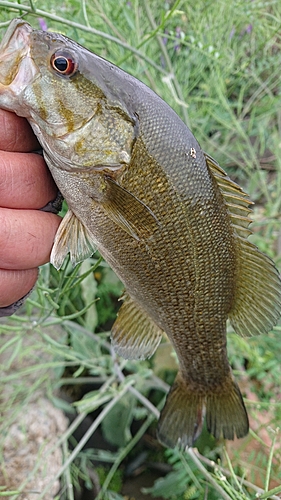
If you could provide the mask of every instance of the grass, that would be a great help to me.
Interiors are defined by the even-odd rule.
[[[44,19],[49,29],[62,32],[141,79],[166,100],[190,127],[204,150],[211,154],[248,193],[255,204],[253,211],[252,240],[280,266],[281,161],[280,46],[281,5],[279,1],[253,2],[221,0],[214,2],[208,0],[167,2],[139,0],[126,1],[68,0],[58,6],[55,0],[6,2],[0,0],[0,25],[2,33],[12,17],[27,13],[26,19],[35,27]],[[108,330],[113,321],[122,287],[106,264],[95,256],[73,270],[67,262],[59,274],[48,265],[42,267],[37,288],[21,313],[0,323],[1,338],[0,353],[5,353],[2,380],[3,387],[9,387],[9,399],[3,403],[5,412],[9,411],[9,424],[4,416],[0,421],[1,433],[0,448],[11,421],[16,422],[21,411],[39,388],[44,390],[55,404],[71,412],[75,406],[77,414],[68,430],[60,438],[56,446],[64,446],[65,462],[58,472],[62,489],[59,498],[73,500],[72,484],[77,484],[79,472],[87,480],[87,467],[94,459],[103,464],[103,485],[98,499],[124,498],[121,493],[112,489],[112,479],[142,450],[144,435],[151,434],[167,385],[173,375],[169,364],[160,367],[156,361],[132,362],[116,358],[110,347]],[[247,404],[254,427],[248,440],[234,451],[229,446],[224,453],[223,443],[214,443],[204,436],[198,447],[201,453],[191,449],[186,453],[168,450],[164,454],[153,441],[159,459],[169,464],[170,473],[159,479],[147,492],[170,499],[230,499],[279,498],[281,479],[278,465],[280,458],[278,429],[281,415],[279,387],[280,375],[280,325],[266,337],[243,339],[229,333],[229,358],[247,398]],[[100,409],[83,438],[71,452],[67,452],[67,440],[86,415]],[[114,447],[116,451],[81,450],[98,426]],[[98,382],[99,387],[80,397],[85,381]],[[70,392],[73,406],[58,397],[57,390],[62,388]],[[112,431],[116,417],[123,423],[118,440]],[[19,498],[19,494],[0,489],[0,497]],[[37,498],[43,498],[47,491],[41,491]],[[139,424],[132,434],[133,422]],[[24,482],[18,491],[24,491]]]

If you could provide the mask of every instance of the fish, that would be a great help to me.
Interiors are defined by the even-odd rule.
[[[97,249],[124,284],[125,290],[122,303],[111,332],[111,342],[117,354],[127,359],[146,359],[152,357],[163,337],[168,338],[177,354],[179,369],[159,418],[157,436],[164,446],[186,448],[193,446],[205,422],[207,430],[216,438],[234,439],[248,435],[249,421],[241,392],[233,376],[227,355],[226,323],[229,319],[236,333],[242,336],[265,334],[278,322],[281,310],[281,286],[279,274],[272,260],[248,240],[252,201],[239,185],[235,183],[212,157],[203,151],[191,131],[169,105],[143,83],[116,66],[63,35],[34,29],[22,19],[14,19],[9,26],[0,45],[0,107],[24,117],[28,120],[42,147],[45,160],[57,186],[68,204],[68,210],[57,231],[51,254],[51,262],[58,270],[68,253],[73,265],[87,258]]]

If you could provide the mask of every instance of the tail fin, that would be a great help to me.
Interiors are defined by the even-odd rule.
[[[234,440],[235,435],[239,438],[243,437],[248,433],[249,427],[248,417],[239,388],[237,384],[230,374],[222,386],[214,388],[214,392],[195,392],[194,387],[188,384],[179,373],[168,395],[166,403],[161,413],[157,433],[159,441],[164,445],[168,447],[174,447],[178,445],[183,449],[192,446],[201,433],[205,414],[206,412],[206,422],[208,431],[217,438],[223,437],[226,439]]]

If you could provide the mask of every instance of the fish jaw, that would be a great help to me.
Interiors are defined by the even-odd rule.
[[[30,56],[30,45],[29,38],[32,28],[28,23],[24,22],[20,19],[14,19],[9,26],[4,36],[0,45],[0,107],[9,111],[12,111],[21,116],[29,117],[30,113],[28,109],[21,98],[26,89],[34,80],[38,72],[36,66]]]

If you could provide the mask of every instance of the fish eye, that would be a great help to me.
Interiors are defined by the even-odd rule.
[[[58,73],[62,75],[71,76],[77,71],[78,65],[78,64],[74,58],[73,55],[65,52],[55,52],[51,57],[50,62],[53,69]]]

